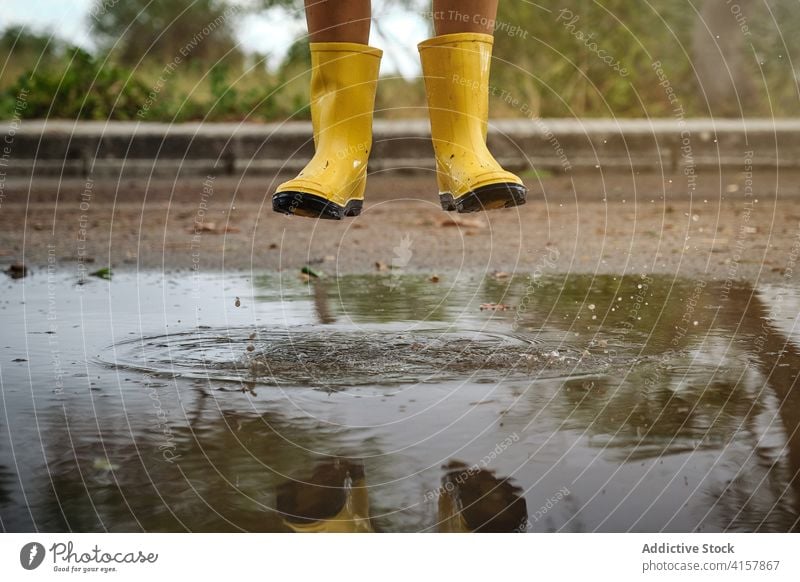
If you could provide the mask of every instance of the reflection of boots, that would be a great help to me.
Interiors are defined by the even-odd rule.
[[[469,32],[439,36],[421,43],[419,47],[427,95],[441,204],[444,209],[471,212],[524,204],[527,191],[519,177],[502,169],[485,145],[488,119],[488,84],[493,36]]]
[[[444,468],[448,471],[443,478],[439,498],[439,531],[446,533],[479,532],[484,533],[501,533],[524,532],[527,524],[527,509],[525,499],[521,495],[521,489],[505,479],[499,479],[490,471],[467,465],[457,461],[452,461]]]
[[[361,211],[366,180],[367,162],[372,143],[372,122],[375,94],[382,51],[362,44],[352,43],[327,42],[310,44],[312,66],[311,89],[311,113],[316,154],[296,178],[280,185],[273,197],[273,209],[278,212],[318,218],[340,219],[344,216],[357,216]]]
[[[326,532],[331,533],[357,533],[373,531],[369,516],[369,504],[363,464],[359,461],[339,459],[335,461],[318,464],[308,482],[290,481],[279,486],[277,497],[277,509],[287,527],[297,532],[304,533]]]

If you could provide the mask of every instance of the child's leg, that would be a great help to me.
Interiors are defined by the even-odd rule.
[[[370,0],[305,0],[305,10],[310,42],[350,42],[362,44],[368,44],[370,30],[371,4]]]
[[[466,32],[490,34],[494,34],[494,23],[497,11],[498,0],[433,0],[434,26],[436,35],[442,35]]]

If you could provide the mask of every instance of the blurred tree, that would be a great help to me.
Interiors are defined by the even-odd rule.
[[[0,69],[2,73],[0,80],[0,88],[6,88],[17,80],[19,76],[35,67],[49,66],[66,52],[66,45],[60,38],[46,34],[34,33],[22,26],[14,26],[6,29],[0,36]]]
[[[695,23],[692,40],[694,64],[698,81],[698,88],[702,96],[707,102],[709,113],[718,116],[735,116],[741,111],[749,111],[754,104],[756,90],[753,79],[753,54],[745,52],[747,36],[741,31],[741,25],[731,8],[732,4],[729,0],[706,0]],[[755,3],[750,0],[737,0],[737,14],[753,14],[753,7]],[[746,22],[744,15],[741,22]]]
[[[108,3],[91,12],[90,19],[101,47],[109,51],[122,62],[129,65],[135,65],[144,58],[165,62],[171,61],[183,51],[190,53],[193,60],[213,64],[236,47],[233,19],[240,8],[224,0],[128,0],[112,4]],[[240,51],[234,50],[239,65],[243,60]]]
[[[2,35],[0,35],[0,55],[4,56],[3,61],[13,51],[16,59],[20,58],[23,54],[37,57],[50,56],[54,54],[56,50],[63,47],[63,42],[56,37],[49,35],[36,33],[29,30],[22,26],[11,26],[3,31]]]
[[[701,4],[687,0],[652,0],[641,4],[622,0],[572,0],[568,9],[518,0],[501,1],[495,41],[493,76],[495,109],[508,116],[532,114],[559,117],[588,116],[673,116],[677,105],[687,115],[798,115],[800,52],[800,15],[796,0],[774,0],[750,1],[706,0]],[[497,97],[504,91],[519,101],[515,106]],[[658,78],[653,65],[659,62],[666,78]],[[629,72],[624,76],[614,67],[617,62]],[[668,90],[673,90],[677,101],[669,102]]]
[[[556,117],[666,114],[670,107],[651,67],[654,61],[661,61],[676,92],[682,97],[690,81],[689,59],[684,56],[690,44],[686,32],[691,30],[692,16],[685,3],[672,0],[652,0],[647,3],[633,3],[626,0],[574,0],[568,9],[556,7],[549,9],[533,3],[517,1],[500,2],[498,25],[505,27],[496,31],[494,53],[498,60],[493,67],[494,86],[506,90],[535,114]],[[518,107],[506,107],[508,115],[519,115]]]
[[[751,32],[745,49],[746,57],[753,66],[754,76],[758,81],[757,107],[753,111],[766,116],[790,116],[797,117],[800,113],[800,32],[800,7],[796,0],[763,0],[755,6],[755,15],[747,15],[747,23]]]

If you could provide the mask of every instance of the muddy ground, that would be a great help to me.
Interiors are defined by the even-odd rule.
[[[224,178],[190,178],[177,183],[160,181],[69,180],[5,181],[0,202],[0,263],[7,265],[22,260],[34,274],[51,263],[66,268],[94,270],[110,265],[116,269],[225,270],[300,270],[305,264],[329,274],[365,272],[387,269],[443,274],[463,269],[472,271],[618,273],[671,273],[693,277],[789,282],[794,277],[800,252],[800,172],[764,168],[751,175],[700,170],[696,182],[682,174],[598,172],[571,176],[528,177],[529,202],[521,208],[467,215],[446,214],[439,208],[433,176],[387,173],[370,176],[363,215],[340,222],[281,216],[271,211],[270,195],[281,178],[250,178],[242,182]]]

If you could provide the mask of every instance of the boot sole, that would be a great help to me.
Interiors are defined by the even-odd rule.
[[[363,200],[352,199],[344,206],[339,205],[317,195],[296,191],[287,191],[275,194],[272,199],[273,210],[280,213],[305,217],[321,219],[341,220],[342,218],[358,216],[362,211]]]
[[[443,209],[447,211],[456,211],[460,213],[468,213],[519,206],[525,204],[526,200],[527,189],[523,186],[515,183],[499,183],[480,187],[473,191],[454,199],[451,193],[440,193],[440,202]]]

